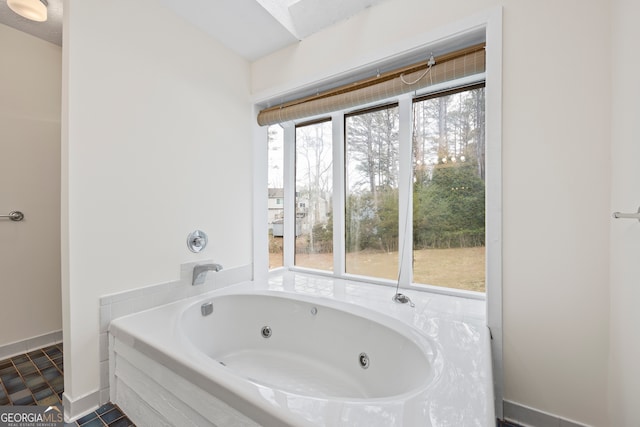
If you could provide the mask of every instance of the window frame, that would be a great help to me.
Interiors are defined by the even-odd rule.
[[[398,276],[401,288],[478,299],[486,299],[486,292],[477,292],[413,282],[413,234],[409,231],[413,223],[412,141],[413,129],[413,106],[415,102],[428,97],[445,96],[453,91],[460,91],[486,84],[486,73],[480,73],[472,76],[433,86],[417,92],[407,94],[324,116],[304,119],[299,122],[287,123],[284,127],[284,187],[285,191],[284,228],[284,264],[282,269],[317,274],[350,280],[361,281],[379,285],[396,286],[399,281],[369,276],[347,273],[345,263],[346,249],[345,245],[346,149],[346,133],[345,122],[347,117],[369,111],[374,111],[396,105],[399,110],[399,242]],[[293,236],[295,221],[295,192],[290,188],[295,186],[295,136],[297,127],[328,121],[332,122],[333,140],[333,236],[333,271],[309,268],[295,265],[295,240],[287,236]],[[287,197],[288,189],[292,196]]]

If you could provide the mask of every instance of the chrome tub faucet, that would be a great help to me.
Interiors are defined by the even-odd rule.
[[[215,263],[209,264],[199,264],[193,267],[193,271],[192,286],[199,285],[204,283],[206,279],[206,275],[208,271],[213,271],[217,272],[223,269],[222,265]]]

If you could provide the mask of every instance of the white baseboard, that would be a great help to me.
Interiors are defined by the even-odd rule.
[[[100,390],[95,391],[75,399],[71,398],[67,393],[63,393],[63,397],[64,419],[65,423],[70,423],[98,409],[100,405]]]
[[[523,405],[507,400],[503,401],[504,418],[505,420],[514,422],[525,427],[590,427],[590,426],[570,420],[551,414]]]
[[[6,359],[18,355],[22,354],[45,347],[62,342],[62,331],[58,330],[34,337],[2,345],[0,345],[0,360]]]

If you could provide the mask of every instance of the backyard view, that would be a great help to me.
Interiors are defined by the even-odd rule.
[[[485,256],[484,247],[474,247],[470,248],[432,249],[414,250],[414,282],[423,284],[434,283],[445,287],[483,292],[485,291]],[[347,261],[355,265],[363,266],[362,271],[354,270],[352,274],[371,275],[378,277],[386,277],[398,273],[388,266],[396,266],[398,253],[368,252],[347,253]],[[333,254],[315,254],[313,258],[317,269],[331,270],[333,263]],[[270,269],[282,265],[282,251],[269,253]],[[310,258],[306,255],[297,255],[303,257]]]
[[[484,292],[485,278],[484,87],[477,87],[415,101],[413,110],[412,155],[413,163],[412,176],[413,196],[411,202],[413,221],[406,230],[413,239],[413,253],[403,255],[412,257],[414,283],[418,283]],[[398,278],[399,257],[398,244],[400,216],[404,210],[399,207],[399,127],[398,108],[395,104],[345,116],[345,207],[344,218],[345,234],[342,238],[345,250],[345,269],[347,273],[394,280]],[[330,121],[296,127],[296,226],[295,265],[329,271],[333,270],[332,146]],[[277,204],[270,201],[270,253],[270,268],[282,265],[282,234],[278,231]],[[278,136],[277,131],[270,131],[270,195],[283,194],[275,190],[283,187],[282,178],[271,178],[282,166],[276,167],[271,155],[283,149],[272,149]]]

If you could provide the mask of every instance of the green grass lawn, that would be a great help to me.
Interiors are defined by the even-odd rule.
[[[414,283],[419,283],[474,291],[485,292],[485,247],[473,247],[471,248],[432,249],[417,250],[413,252],[414,276]],[[372,276],[393,280],[397,280],[398,260],[398,252],[381,252],[363,251],[347,254],[346,267],[348,273]],[[332,270],[333,258],[331,253],[323,254],[296,254],[296,265],[323,270]],[[282,253],[270,253],[270,268],[282,266]]]

